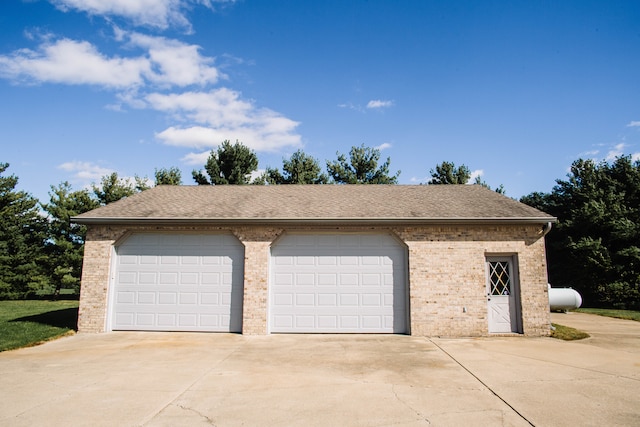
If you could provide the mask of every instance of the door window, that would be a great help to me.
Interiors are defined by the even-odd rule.
[[[505,261],[489,261],[490,294],[494,296],[501,295],[510,295],[511,291],[511,276],[509,266],[509,262]]]

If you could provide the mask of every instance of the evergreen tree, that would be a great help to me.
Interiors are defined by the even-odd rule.
[[[341,184],[396,184],[400,171],[392,176],[389,175],[390,157],[382,165],[378,167],[378,162],[380,159],[380,150],[375,148],[366,147],[363,145],[359,147],[353,146],[350,151],[349,160],[344,154],[336,153],[338,157],[336,161],[331,162],[327,161],[327,169],[334,182]]]
[[[62,288],[79,291],[86,227],[82,225],[71,223],[69,218],[99,207],[99,201],[91,197],[89,190],[72,191],[71,186],[68,182],[63,182],[56,187],[52,185],[50,195],[50,203],[41,205],[49,217],[48,238],[45,247],[48,257],[48,274],[55,287],[54,295],[58,296]]]
[[[430,173],[432,177],[428,184],[434,185],[445,184],[467,184],[471,176],[471,170],[465,165],[456,168],[455,163],[446,161],[436,166],[435,170],[431,168]]]
[[[617,158],[613,163],[602,162],[598,164],[590,160],[578,160],[573,163],[567,180],[558,180],[551,193],[533,193],[522,198],[521,201],[556,216],[558,220],[555,229],[547,237],[547,247],[550,283],[555,286],[570,286],[581,292],[586,304],[621,308],[640,309],[640,161],[633,161],[629,155]]]
[[[167,168],[155,169],[155,185],[182,185],[181,171],[176,167],[172,167],[168,169]]]
[[[483,180],[482,180],[480,176],[476,176],[474,184],[483,186],[484,187],[490,190],[492,189],[490,185]],[[506,192],[503,184],[500,184],[494,191],[499,194],[505,195]]]
[[[46,260],[46,256],[43,250],[46,238],[46,221],[40,214],[37,204],[37,200],[25,192],[16,190],[18,179],[15,175],[1,176],[9,167],[9,163],[0,163],[0,299],[7,299],[25,298],[47,289],[50,285],[44,267]]]
[[[302,150],[298,150],[288,159],[283,159],[283,173],[276,169],[268,168],[264,175],[264,180],[270,184],[326,184],[328,181],[328,176],[322,173],[318,161],[314,158],[305,154]]]
[[[145,180],[136,176],[135,180],[137,184],[133,184],[124,179],[120,178],[116,172],[113,172],[112,174],[104,176],[101,181],[100,185],[93,185],[92,188],[95,197],[102,206],[119,200],[123,198],[128,197],[140,191],[148,189],[149,187]]]
[[[193,170],[192,174],[193,178],[198,185],[222,185],[229,184],[238,185],[249,184],[251,173],[257,170],[258,166],[258,158],[254,151],[238,141],[233,145],[226,139],[216,150],[212,150],[210,155],[204,167],[205,172]]]

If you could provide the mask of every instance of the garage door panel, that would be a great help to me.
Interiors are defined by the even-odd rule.
[[[359,295],[354,293],[354,294],[339,293],[340,306],[353,306],[357,307],[359,304]]]
[[[272,272],[270,286],[270,332],[351,332],[406,333],[406,249],[389,235],[376,235],[322,234],[318,235],[285,235],[272,249]]]
[[[334,274],[319,273],[315,282],[319,286],[335,286],[338,282],[338,275]],[[311,283],[306,283],[309,284],[313,284]]]
[[[316,278],[315,274],[309,273],[298,273],[291,276],[295,277],[295,281],[290,284],[293,285],[294,283],[298,286],[314,286],[316,283]]]
[[[200,284],[203,285],[211,285],[213,286],[220,285],[222,281],[220,279],[220,274],[218,273],[202,273],[200,276]]]
[[[155,298],[156,296],[155,292],[138,292],[137,295],[137,303],[140,304],[153,304],[157,303]]]
[[[136,292],[131,292],[121,291],[116,293],[116,301],[117,303],[126,304],[132,304],[135,302],[135,298]]]
[[[283,274],[276,274],[275,277],[275,284],[279,286],[290,286],[293,284],[294,278],[294,274],[292,273],[287,273]]]
[[[191,293],[184,292],[180,292],[179,299],[179,304],[184,305],[197,304],[198,300],[198,293],[193,292]]]
[[[338,329],[338,316],[334,315],[317,315],[317,324],[313,326],[320,330],[334,329]]]
[[[116,276],[118,277],[118,282],[122,284],[135,284],[138,282],[138,278],[136,273],[134,272],[118,272],[120,273]]]
[[[323,293],[317,295],[317,305],[319,306],[323,306],[336,307],[338,304],[338,298],[336,294],[335,293],[327,294]]]
[[[222,331],[240,332],[242,323],[242,295],[244,251],[239,241],[232,236],[220,235],[182,235],[176,234],[158,235],[134,234],[117,248],[115,289],[112,307],[111,329],[128,330]]]
[[[169,304],[170,305],[175,305],[177,302],[177,293],[173,292],[160,292],[158,295],[158,304],[165,305]]]

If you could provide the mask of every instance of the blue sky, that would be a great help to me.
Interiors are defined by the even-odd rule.
[[[124,178],[135,175],[153,177],[155,168],[178,166],[185,184],[192,184],[191,171],[202,167],[209,152],[225,139],[242,141],[257,152],[261,168],[277,167],[299,147],[323,163],[360,144],[381,149],[383,158],[391,157],[391,172],[399,171],[402,185],[427,182],[430,170],[444,160],[466,165],[494,188],[503,183],[508,196],[517,198],[534,191],[551,191],[556,179],[565,177],[572,162],[578,158],[606,160],[625,153],[640,159],[640,1],[528,1],[236,0],[3,0],[0,5],[0,161],[12,164],[8,172],[20,177],[19,187],[47,202],[49,187],[67,180],[78,190],[114,171]]]

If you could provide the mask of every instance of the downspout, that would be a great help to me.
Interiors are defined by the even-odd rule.
[[[548,221],[542,228],[542,236],[543,238],[551,231],[552,225],[552,221]],[[549,322],[550,332],[555,331],[556,328],[553,325],[550,318]],[[547,298],[549,298],[551,286],[548,282],[547,285]],[[550,306],[549,304],[549,310],[547,311],[550,311]]]

